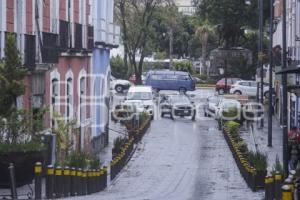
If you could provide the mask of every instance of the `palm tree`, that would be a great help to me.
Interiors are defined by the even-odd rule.
[[[205,21],[204,23],[197,28],[195,34],[197,38],[199,38],[200,41],[202,46],[202,67],[203,65],[206,69],[208,77],[209,75],[209,70],[206,65],[207,51],[208,45],[208,41],[210,36],[213,32],[213,28],[211,26],[208,22],[209,21]]]

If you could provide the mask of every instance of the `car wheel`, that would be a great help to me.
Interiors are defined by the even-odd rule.
[[[243,94],[242,93],[241,91],[234,91],[234,94],[239,95]]]
[[[115,90],[119,93],[123,93],[123,86],[121,85],[117,85],[115,88]]]
[[[219,89],[218,92],[219,95],[223,95],[225,92],[225,90],[223,89]]]
[[[161,113],[161,117],[163,118],[164,117],[164,113]]]
[[[208,115],[205,110],[204,115],[206,117],[208,117]]]
[[[185,89],[187,88],[182,87],[180,88],[179,89],[179,93],[184,94],[185,94],[187,90]]]

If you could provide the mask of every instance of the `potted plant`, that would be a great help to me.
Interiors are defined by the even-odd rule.
[[[255,177],[255,183],[256,187],[264,187],[264,181],[265,177],[267,174],[267,156],[258,151],[256,152],[250,151],[248,154],[248,159],[251,165],[255,168],[257,173]]]
[[[0,136],[0,187],[9,187],[8,165],[13,162],[15,168],[16,184],[20,186],[31,182],[34,176],[33,171],[35,162],[43,162],[43,152],[44,148],[38,133],[42,130],[43,115],[45,112],[44,108],[34,112],[31,110],[19,109],[17,102],[17,98],[25,93],[25,86],[23,82],[27,72],[22,66],[21,59],[16,45],[15,38],[12,34],[8,34],[5,49],[5,56],[2,62],[0,61]]]

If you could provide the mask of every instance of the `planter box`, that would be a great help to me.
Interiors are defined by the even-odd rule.
[[[31,152],[18,152],[0,153],[0,188],[8,188],[10,187],[10,183],[8,167],[9,167],[10,163],[14,164],[15,171],[16,183],[18,187],[21,186],[31,183],[34,177],[34,166],[36,162],[44,162],[45,158],[45,152],[43,151],[33,151]]]

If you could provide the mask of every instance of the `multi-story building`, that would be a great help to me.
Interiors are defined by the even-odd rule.
[[[194,5],[193,0],[174,0],[175,5],[178,7],[178,11],[186,15],[193,15],[196,11],[196,7]]]
[[[80,133],[78,137],[74,139],[76,147],[83,148],[90,148],[93,140],[98,149],[105,145],[107,137],[107,122],[104,118],[108,118],[108,112],[106,108],[98,108],[94,102],[96,102],[94,97],[98,94],[102,94],[107,95],[107,87],[108,83],[107,78],[110,74],[109,59],[109,51],[118,45],[120,28],[113,24],[113,0],[19,0],[0,0],[0,58],[4,58],[5,39],[8,34],[12,34],[16,37],[17,45],[21,55],[24,65],[28,70],[28,75],[25,80],[26,86],[26,94],[20,98],[19,104],[24,107],[36,110],[44,106],[49,106],[50,110],[59,113],[67,121],[72,120],[76,120]],[[45,122],[45,127],[50,128],[56,125],[50,112],[46,117]],[[95,81],[95,76],[102,77],[101,81]]]
[[[288,67],[296,66],[300,64],[300,11],[300,2],[293,0],[286,0],[287,8],[286,12],[287,14],[287,20],[286,22],[287,26],[286,30],[287,38],[288,62]],[[294,90],[289,90],[288,95],[288,127],[290,128],[296,126],[300,129],[300,96]],[[274,7],[274,13],[276,21],[278,24],[276,31],[274,34],[274,39],[273,46],[279,45],[282,46],[282,0],[275,0]],[[276,109],[277,116],[280,117],[281,115],[281,111],[280,107],[282,98],[281,97],[281,89],[282,91],[281,82],[281,76],[276,76],[275,85],[277,92],[278,99]],[[300,80],[299,76],[293,75],[288,75],[288,85],[300,85]],[[280,70],[282,66],[275,66],[276,70]]]

